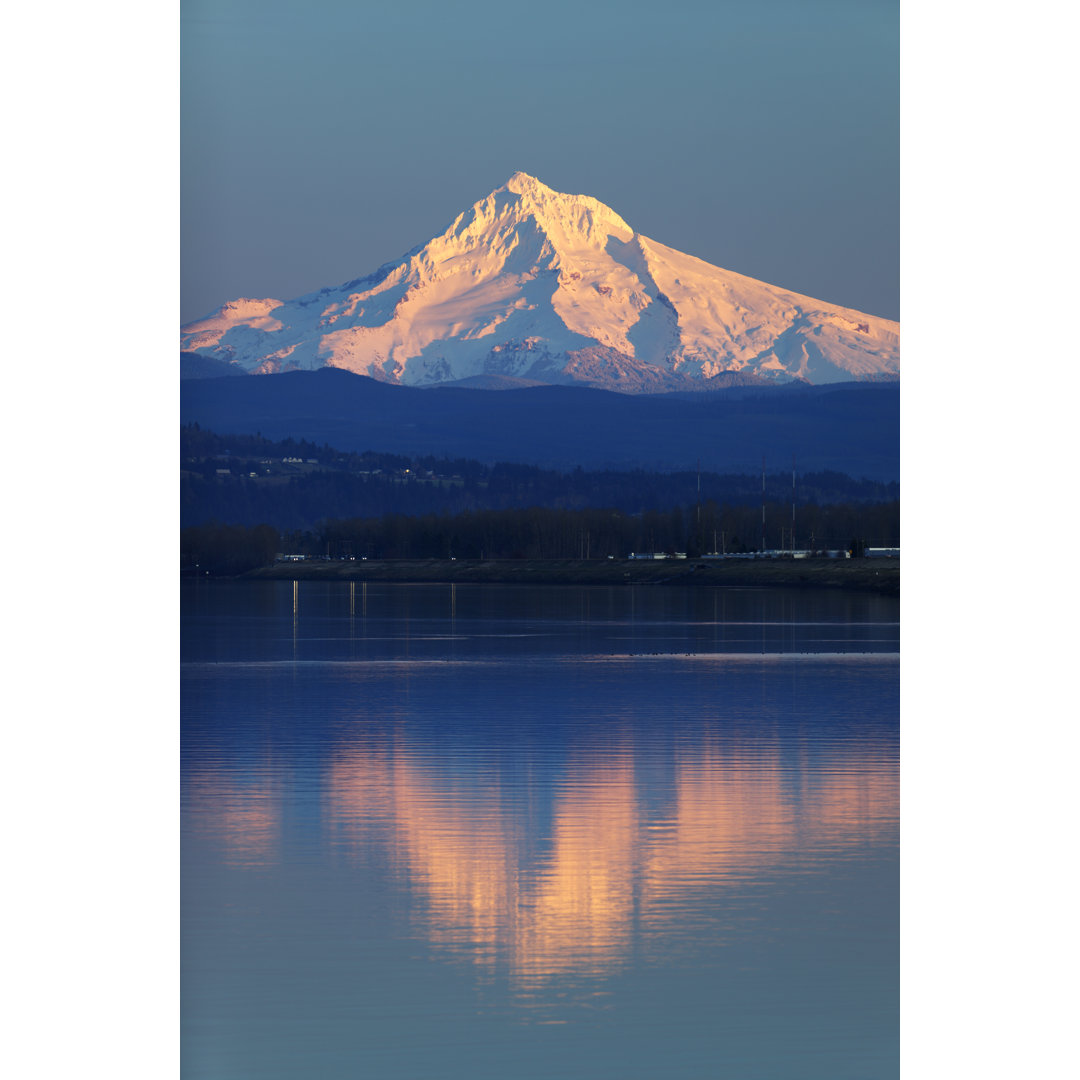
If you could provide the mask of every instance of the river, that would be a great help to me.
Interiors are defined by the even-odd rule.
[[[588,1077],[836,1080],[899,1074],[899,601],[869,594],[783,589],[197,582],[183,584],[181,632],[182,1063],[184,1076],[206,1078]]]

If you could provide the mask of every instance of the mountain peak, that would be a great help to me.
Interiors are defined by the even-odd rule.
[[[517,171],[512,175],[504,186],[506,190],[516,194],[531,194],[541,196],[553,196],[557,193],[536,178],[522,171]]]
[[[590,246],[603,246],[611,234],[625,242],[633,238],[634,230],[610,207],[591,196],[568,194],[556,191],[538,179],[522,171],[513,174],[504,186],[496,190],[474,208],[482,213],[484,209],[500,210],[509,195],[517,198],[512,202],[522,217],[532,216],[543,229],[554,239],[570,240],[571,245],[582,242]]]
[[[398,384],[429,385],[482,376],[590,384],[633,392],[719,384],[734,373],[780,381],[824,382],[899,377],[899,324],[803,296],[716,267],[637,234],[615,211],[592,196],[561,193],[520,170],[501,186],[458,216],[443,233],[369,275],[286,302],[255,299],[233,301],[206,318],[182,328],[182,346],[254,373],[336,366]]]

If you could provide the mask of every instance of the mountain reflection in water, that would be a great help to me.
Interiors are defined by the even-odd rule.
[[[204,1080],[459,1076],[482,1080],[614,1075],[630,1080],[739,1076],[740,1080],[850,1080],[895,1075],[898,1050],[898,603],[887,598],[776,590],[447,588],[285,582],[188,587],[182,624],[182,1039],[187,1072]]]
[[[523,987],[558,974],[601,976],[614,970],[629,954],[634,934],[661,934],[667,921],[683,921],[695,896],[757,878],[780,865],[789,870],[893,835],[898,817],[899,785],[895,769],[877,756],[854,750],[832,755],[826,771],[784,764],[779,740],[747,746],[712,732],[673,748],[670,789],[659,804],[642,789],[648,763],[628,732],[602,753],[572,753],[545,808],[519,792],[511,799],[497,773],[453,775],[420,748],[392,735],[359,735],[341,740],[330,755],[322,785],[326,839],[351,852],[376,844],[388,855],[399,885],[423,897],[422,928],[433,943],[467,950],[477,964],[493,966],[503,957],[515,984]],[[196,831],[219,842],[223,861],[238,867],[266,866],[278,859],[282,812],[280,785],[271,772],[248,778],[220,769],[199,769],[187,779]],[[523,787],[539,789],[526,774]]]

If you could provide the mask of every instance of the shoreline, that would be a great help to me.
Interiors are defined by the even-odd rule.
[[[669,585],[719,587],[809,587],[867,591],[898,597],[900,593],[900,559],[782,559],[705,561],[697,560],[475,560],[421,559],[283,562],[239,574],[233,580],[351,581],[458,584],[621,585]]]

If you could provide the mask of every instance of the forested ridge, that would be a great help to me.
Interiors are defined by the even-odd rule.
[[[191,424],[181,430],[181,566],[234,574],[272,561],[278,552],[330,558],[589,559],[626,556],[631,552],[735,553],[769,549],[841,549],[899,545],[899,485],[860,480],[832,472],[796,474],[793,492],[791,471],[766,473],[763,535],[761,476],[687,472],[544,470],[535,466],[377,453],[342,453],[329,446],[288,439],[275,442],[255,436],[220,436]]]
[[[529,465],[376,453],[348,453],[302,440],[270,441],[257,436],[220,436],[191,425],[181,429],[181,525],[190,526],[218,520],[247,525],[267,523],[281,530],[312,530],[330,518],[374,518],[390,515],[453,515],[486,510],[546,508],[580,510],[603,507],[631,514],[702,504],[761,506],[762,475],[686,471],[666,473],[640,470],[548,470]],[[899,500],[899,485],[853,478],[837,472],[797,473],[793,493],[791,469],[766,472],[765,500],[805,505],[881,503]]]

